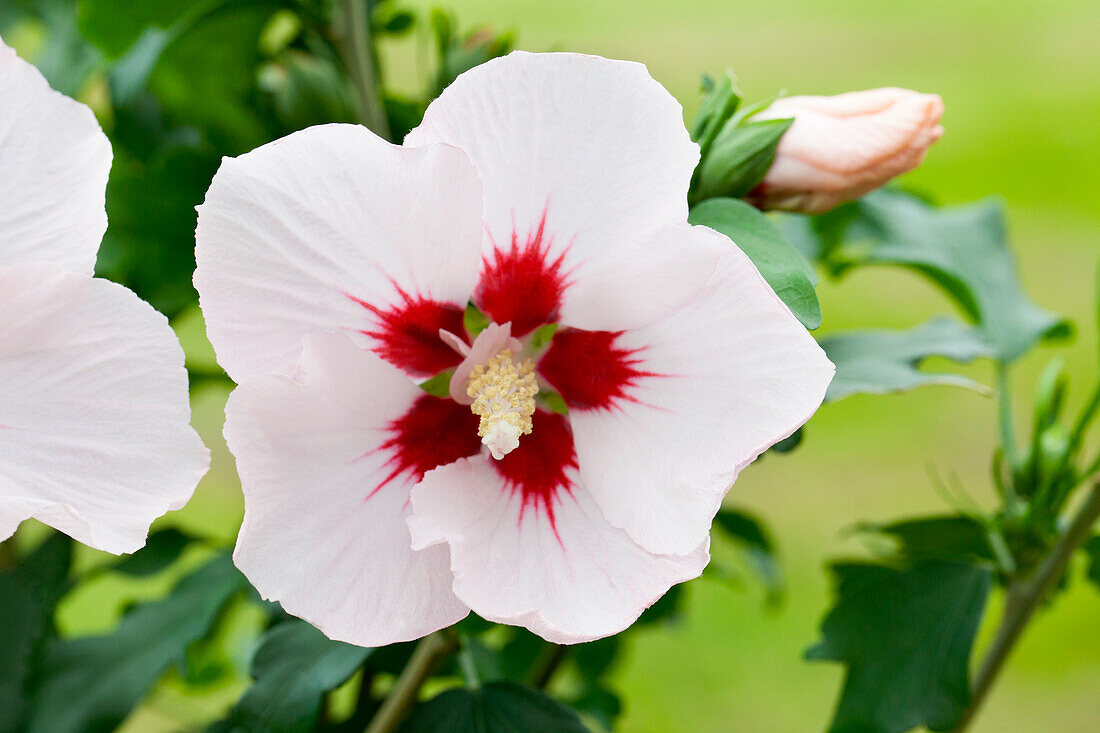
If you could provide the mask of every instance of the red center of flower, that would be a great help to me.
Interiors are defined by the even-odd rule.
[[[391,436],[380,448],[392,454],[386,465],[392,470],[371,494],[402,475],[411,483],[419,482],[427,471],[476,454],[480,451],[481,444],[477,434],[478,418],[468,408],[453,401],[425,394],[419,397],[407,413],[389,425]]]
[[[418,296],[412,296],[398,288],[399,302],[381,309],[352,296],[351,299],[360,304],[376,317],[374,328],[360,331],[375,340],[374,351],[382,358],[406,372],[419,376],[429,376],[457,365],[462,360],[453,350],[439,339],[439,330],[443,329],[455,334],[464,334],[463,321],[463,309],[455,305],[444,303]]]
[[[497,325],[511,323],[511,337],[521,337],[557,319],[567,284],[562,255],[553,256],[544,215],[537,228],[525,238],[514,233],[507,249],[496,247],[484,261],[474,300]],[[632,400],[630,393],[640,379],[657,375],[643,369],[639,351],[618,346],[619,332],[591,332],[565,328],[558,331],[536,367],[544,383],[556,390],[571,410],[612,409],[620,400]],[[381,449],[390,453],[388,475],[378,488],[400,477],[415,483],[429,470],[482,452],[478,416],[465,404],[426,395],[418,399],[407,413],[389,426],[390,436]],[[530,507],[545,511],[553,526],[555,503],[572,492],[570,472],[578,467],[572,432],[566,416],[538,408],[531,418],[530,431],[503,448],[493,441],[494,454],[504,456],[490,462],[509,488],[522,496],[521,516]],[[464,336],[463,311],[458,307],[399,291],[400,302],[382,309],[357,300],[378,319],[374,329],[362,331],[374,339],[376,353],[409,373],[428,376],[458,366],[464,359],[439,337],[440,329]],[[517,396],[508,391],[518,377],[505,368],[520,365],[531,354],[526,345],[515,354],[510,350],[469,357],[478,361],[471,373],[470,362],[457,371],[463,381],[458,395],[468,388],[483,419],[508,420],[519,407],[508,400],[524,398],[531,409],[531,391]],[[476,340],[473,354],[484,347]]]
[[[539,362],[538,371],[561,395],[570,409],[610,409],[620,400],[632,400],[628,391],[640,378],[658,375],[638,368],[642,361],[637,355],[639,351],[619,348],[614,344],[621,333],[600,331],[596,332],[567,329],[556,333],[550,348]]]
[[[521,513],[531,506],[545,510],[552,525],[554,524],[554,502],[560,490],[570,494],[570,481],[566,471],[577,467],[573,438],[567,419],[562,415],[537,409],[533,417],[533,431],[515,450],[492,464],[511,489],[521,494],[523,503]]]
[[[484,312],[496,323],[512,322],[512,335],[520,338],[539,326],[556,321],[566,285],[565,275],[562,271],[564,254],[550,259],[550,238],[545,229],[546,219],[545,213],[536,229],[521,242],[520,236],[513,232],[509,249],[503,249],[495,245],[492,255],[485,258],[475,300]]]

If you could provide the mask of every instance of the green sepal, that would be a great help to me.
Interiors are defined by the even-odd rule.
[[[756,120],[741,121],[730,119],[716,136],[705,158],[701,160],[697,173],[696,185],[690,198],[691,202],[699,202],[712,197],[743,198],[762,181],[775,159],[777,147],[781,138],[792,123],[794,119]]]

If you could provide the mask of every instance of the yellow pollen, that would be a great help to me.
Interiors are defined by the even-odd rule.
[[[480,417],[478,434],[497,460],[518,447],[520,436],[530,434],[532,430],[532,416],[536,408],[535,397],[539,390],[533,362],[529,359],[517,364],[510,350],[501,350],[485,364],[476,366],[471,371],[467,387],[467,395],[474,400],[471,406],[472,412]]]

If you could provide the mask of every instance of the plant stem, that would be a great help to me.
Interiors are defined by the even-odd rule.
[[[444,630],[436,632],[421,639],[405,667],[396,681],[393,688],[366,729],[364,733],[389,733],[396,729],[416,702],[421,686],[436,670],[443,660],[457,649],[457,640],[452,632]]]
[[[383,138],[390,141],[390,130],[382,98],[380,82],[371,41],[370,20],[367,7],[367,0],[341,0],[343,25],[338,36],[343,55],[358,94],[361,123]]]
[[[968,728],[1029,621],[1051,588],[1058,582],[1074,552],[1088,539],[1091,527],[1100,515],[1100,479],[1097,479],[1073,520],[1031,578],[1015,581],[1009,586],[1002,622],[979,669],[973,688],[970,706],[953,729],[953,733],[961,733]]]
[[[1002,447],[1014,477],[1019,467],[1019,456],[1015,438],[1013,419],[1010,382],[1008,374],[1008,365],[1002,361],[997,361],[997,367],[999,420],[998,421]],[[1015,499],[1015,491],[1010,480],[1009,485]]]
[[[567,648],[562,645],[547,642],[527,673],[525,680],[526,684],[538,689],[544,689],[550,683],[554,674],[567,655]]]
[[[466,686],[470,689],[477,689],[481,687],[481,681],[480,677],[470,644],[469,637],[463,636],[460,641],[460,649],[458,655],[458,662]]]

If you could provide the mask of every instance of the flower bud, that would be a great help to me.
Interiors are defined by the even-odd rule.
[[[809,213],[820,213],[865,194],[919,165],[928,149],[944,132],[939,123],[944,108],[940,96],[896,88],[883,88],[829,96],[798,96],[779,99],[753,119],[794,118],[794,122],[780,141],[775,161],[762,182],[746,198],[761,209],[779,209]]]

